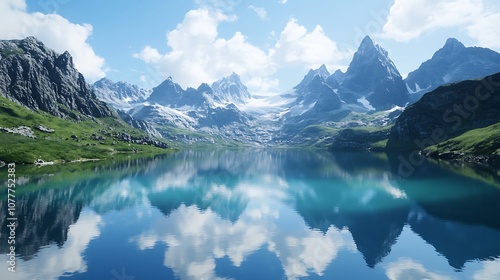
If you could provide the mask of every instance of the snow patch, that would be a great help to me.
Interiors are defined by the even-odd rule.
[[[375,110],[375,109],[366,98],[367,97],[364,97],[357,99],[357,102],[363,105],[366,109],[371,110]]]

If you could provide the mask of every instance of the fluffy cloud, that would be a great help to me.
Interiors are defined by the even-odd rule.
[[[391,280],[408,279],[418,279],[441,280],[451,280],[452,278],[447,276],[432,272],[428,271],[423,265],[414,261],[410,259],[401,259],[396,262],[391,263],[387,265],[386,273],[387,277]]]
[[[282,4],[286,4],[288,0],[279,0],[279,3]]]
[[[220,38],[217,30],[220,23],[237,20],[234,16],[229,16],[220,11],[202,7],[188,12],[183,20],[176,28],[167,33],[167,45],[172,49],[168,52],[163,54],[157,49],[151,46],[147,46],[134,56],[155,67],[163,77],[172,76],[174,80],[183,86],[196,87],[205,82],[211,82],[235,72],[241,76],[244,83],[249,87],[250,91],[259,93],[268,92],[279,85],[273,77],[278,67],[301,66],[305,68],[313,68],[325,64],[333,69],[338,68],[340,61],[350,55],[340,52],[336,43],[326,36],[322,28],[318,25],[311,33],[303,26],[299,25],[296,19],[290,20],[274,46],[266,50],[260,48],[248,42],[246,37],[240,32],[236,32],[230,39]]]
[[[475,19],[475,20],[471,25],[467,27],[467,31],[469,36],[477,40],[480,45],[495,49],[500,50],[500,29],[498,28],[498,24],[500,21],[500,12],[488,12]]]
[[[3,39],[20,39],[29,36],[35,36],[43,42],[49,47],[60,53],[65,51],[69,51],[73,57],[76,68],[88,79],[92,81],[101,78],[105,76],[104,65],[104,59],[98,56],[87,42],[87,40],[92,33],[92,26],[87,24],[80,25],[69,22],[68,20],[56,14],[28,13],[25,0],[8,0],[0,2],[0,18],[9,24],[0,25],[0,37]]]
[[[331,69],[339,68],[338,63],[350,55],[340,51],[336,43],[325,34],[321,26],[316,26],[312,32],[308,32],[304,26],[298,24],[297,20],[292,18],[287,24],[274,47],[270,53],[276,63],[284,66],[297,65],[303,65],[307,68],[315,68],[325,63]]]
[[[405,42],[418,37],[425,33],[444,28],[456,27],[464,29],[470,37],[476,39],[482,45],[494,48],[500,47],[500,42],[494,38],[500,37],[500,32],[497,27],[500,17],[500,11],[493,12],[486,9],[483,0],[440,0],[436,1],[432,0],[396,0],[390,10],[390,14],[382,30],[380,37],[393,39],[400,42]]]
[[[475,273],[473,277],[474,280],[489,279],[500,279],[500,259],[499,259],[491,261],[487,261],[483,263],[483,268]]]
[[[157,49],[147,45],[140,53],[133,55],[147,63],[151,63],[160,71],[163,76],[172,76],[174,80],[184,86],[198,87],[202,82],[212,82],[235,71],[245,80],[249,80],[253,77],[270,76],[275,70],[274,65],[265,52],[248,42],[243,34],[237,32],[229,39],[220,38],[216,29],[221,22],[236,20],[234,18],[217,11],[201,8],[187,12],[182,23],[167,34],[167,43],[172,51],[161,55]],[[265,80],[262,85],[268,84]]]
[[[251,4],[248,8],[254,11],[258,16],[261,20],[267,19],[267,12],[264,8],[260,7],[256,7],[252,5]]]

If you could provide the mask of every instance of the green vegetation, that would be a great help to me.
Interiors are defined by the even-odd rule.
[[[332,143],[332,138],[338,135],[341,131],[351,130],[357,132],[356,135],[366,134],[367,137],[366,142],[373,142],[369,138],[373,135],[379,132],[382,132],[391,128],[392,126],[379,127],[369,126],[363,126],[348,128],[343,128],[331,127],[323,125],[310,125],[303,129],[296,135],[292,139],[292,143],[299,143],[299,146],[310,147],[324,148],[330,146]],[[379,145],[386,144],[387,140],[384,140],[377,144]]]
[[[385,140],[382,140],[372,144],[370,148],[371,150],[376,151],[381,151],[385,149],[387,145],[388,139],[383,139]]]
[[[2,131],[0,133],[0,160],[7,162],[13,162],[32,163],[39,158],[45,161],[67,161],[83,159],[106,159],[120,153],[130,153],[153,154],[168,152],[172,149],[163,149],[152,146],[130,143],[116,137],[123,132],[133,137],[143,137],[145,133],[126,124],[117,117],[113,118],[91,119],[82,117],[82,121],[70,120],[65,120],[41,111],[35,112],[0,96],[0,127],[11,128],[22,126],[28,126],[34,133],[35,139]],[[53,130],[53,133],[44,132],[37,129],[41,125]]]
[[[301,130],[299,133],[292,138],[292,143],[300,143],[299,146],[305,146],[324,147],[329,143],[329,139],[337,134],[341,129],[335,128],[330,127],[322,125],[310,125]]]
[[[188,147],[191,149],[201,149],[218,147],[235,148],[243,147],[248,146],[248,143],[236,141],[229,141],[224,139],[220,136],[202,132],[188,130],[167,125],[162,125],[160,126],[156,126],[155,128],[169,139],[175,143],[176,147]]]
[[[429,152],[448,153],[446,152],[462,153],[466,155],[478,156],[479,155],[500,155],[500,123],[499,123],[482,128],[470,130],[458,136],[425,149]]]
[[[0,51],[1,55],[7,57],[13,55],[22,55],[24,53],[22,49],[15,47],[17,48],[4,48],[0,49]]]

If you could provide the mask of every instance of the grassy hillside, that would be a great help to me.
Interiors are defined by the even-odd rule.
[[[456,153],[462,153],[465,155],[477,156],[482,155],[488,156],[495,155],[500,155],[500,122],[483,128],[475,129],[466,132],[461,135],[427,148],[426,152],[443,153],[451,152]]]
[[[0,96],[0,127],[9,128],[24,126],[31,128],[37,138],[31,138],[15,134],[0,131],[0,160],[7,162],[15,162],[32,163],[39,158],[45,161],[67,161],[83,159],[102,159],[109,158],[118,153],[165,153],[171,151],[170,149],[163,149],[147,145],[131,143],[122,139],[119,135],[125,133],[133,137],[141,137],[146,136],[144,132],[133,128],[116,118],[108,118],[94,119],[82,118],[82,121],[70,120],[64,120],[41,111],[35,112]],[[53,129],[53,133],[44,132],[38,129],[40,125]]]
[[[170,125],[155,125],[155,128],[167,139],[171,141],[180,148],[185,147],[189,147],[189,149],[201,149],[218,147],[222,147],[235,148],[249,146],[249,144],[242,141],[239,142],[234,140],[224,140],[221,136],[199,131],[195,131],[174,127]]]

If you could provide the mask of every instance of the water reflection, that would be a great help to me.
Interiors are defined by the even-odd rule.
[[[414,278],[445,279],[457,277],[490,277],[499,275],[500,237],[499,207],[500,189],[490,180],[476,180],[469,172],[463,177],[454,167],[440,166],[428,161],[419,165],[409,177],[401,177],[397,170],[398,156],[363,153],[329,153],[308,151],[250,150],[189,151],[161,157],[94,164],[80,170],[51,170],[51,176],[18,174],[25,178],[17,202],[18,227],[16,231],[19,266],[15,279],[55,279],[62,276],[78,279],[113,278],[111,272],[126,266],[137,277],[146,275],[143,270],[146,266],[152,275],[185,279],[254,278],[261,273],[260,279],[315,277],[331,278],[340,274],[377,279],[401,279]],[[0,212],[1,233],[0,238],[0,261],[5,264],[8,248],[5,212]],[[118,248],[131,257],[118,266],[106,263],[111,257],[109,249]],[[132,257],[151,255],[161,263],[163,267],[154,266],[150,260]],[[436,267],[432,260],[444,256],[449,265]],[[425,244],[417,248],[405,239],[418,238]],[[0,278],[9,277],[6,267],[0,273]],[[6,202],[3,196],[0,207],[6,210]]]

